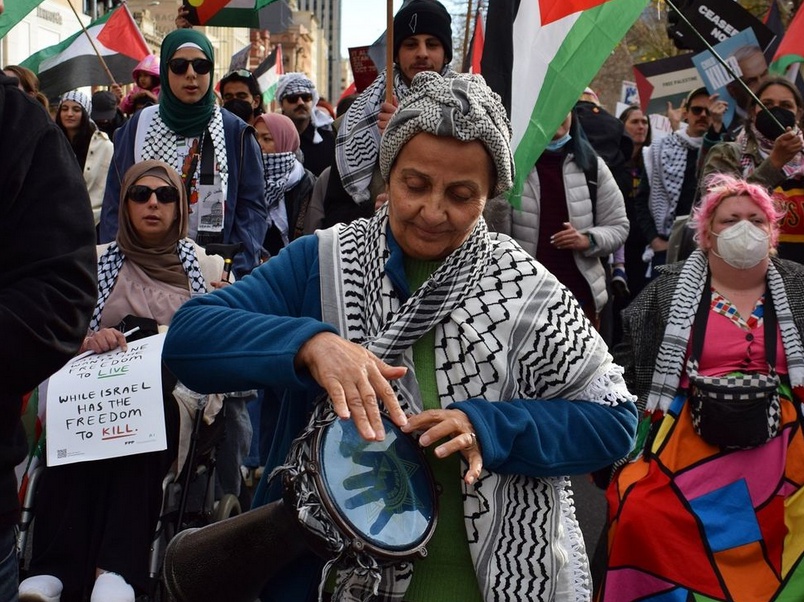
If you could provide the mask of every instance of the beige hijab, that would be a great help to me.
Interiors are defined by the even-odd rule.
[[[188,235],[188,207],[185,190],[179,174],[166,163],[156,160],[147,160],[132,165],[124,175],[119,206],[119,227],[116,242],[127,260],[137,264],[153,279],[180,287],[189,289],[188,277],[177,254],[177,243]],[[180,193],[177,210],[178,216],[169,232],[156,245],[149,245],[143,242],[129,218],[127,192],[132,185],[145,176],[153,176],[178,189]]]

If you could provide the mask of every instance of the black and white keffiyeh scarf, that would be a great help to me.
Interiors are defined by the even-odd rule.
[[[283,153],[273,153],[263,154],[264,179],[265,183],[264,196],[268,213],[269,229],[273,224],[278,229],[285,245],[289,243],[287,210],[284,201],[284,196],[287,189],[291,188],[293,184],[291,180],[298,177],[299,171],[303,176],[303,168],[292,151]]]
[[[93,331],[99,331],[101,317],[105,304],[115,285],[120,271],[126,258],[120,249],[116,242],[112,242],[100,256],[98,260],[98,297],[89,327]],[[181,239],[177,245],[177,252],[189,280],[191,293],[198,294],[206,294],[206,285],[205,280],[200,269],[193,242],[188,239]]]
[[[358,204],[367,201],[370,195],[369,187],[374,169],[377,165],[381,137],[377,124],[380,107],[385,99],[387,77],[384,69],[369,87],[360,94],[346,113],[338,129],[335,152],[338,170],[345,190]],[[394,95],[400,101],[406,96],[409,88],[403,79],[398,66],[394,63],[393,72],[393,81]],[[456,73],[446,66],[441,71],[442,77],[453,77]]]
[[[172,132],[161,118],[158,111],[158,106],[142,108],[135,141],[135,162],[151,159],[161,160],[175,168],[178,173],[182,176],[182,164],[178,154],[178,139],[180,135]],[[212,118],[204,135],[211,135],[215,157],[215,164],[217,172],[220,177],[221,193],[221,199],[224,204],[228,193],[228,185],[229,171],[222,114],[219,107],[215,107]],[[200,181],[201,160],[198,160],[192,179],[196,186]],[[201,142],[198,148],[202,148]]]
[[[656,361],[653,377],[646,404],[647,411],[651,412],[658,409],[666,413],[678,391],[696,311],[699,305],[709,267],[706,254],[698,248],[686,261],[679,277],[671,305],[667,324]],[[804,349],[800,335],[794,322],[782,279],[774,264],[770,262],[768,266],[767,285],[773,301],[786,358],[791,386],[795,387],[804,384]]]
[[[614,366],[603,342],[556,279],[506,236],[489,234],[482,218],[464,244],[453,252],[422,286],[402,303],[385,269],[392,252],[389,243],[387,210],[384,206],[374,217],[318,232],[323,317],[348,339],[362,344],[389,363],[409,367],[406,376],[391,383],[405,411],[422,411],[421,397],[413,366],[411,345],[427,331],[436,329],[436,376],[441,406],[477,397],[494,402],[516,399],[586,399],[608,406],[635,399],[627,392],[620,367]],[[467,535],[479,585],[486,601],[539,599],[589,601],[591,589],[583,540],[575,517],[568,477],[538,478],[483,472],[475,486],[462,485]],[[334,598],[342,602],[401,602],[412,577],[412,563],[381,566],[367,556],[358,558],[350,570],[340,571]],[[306,491],[297,511],[309,528],[325,538],[334,554],[343,549],[314,492]],[[286,471],[305,459],[304,433],[293,446]],[[329,404],[319,404],[307,433],[332,413]]]
[[[657,232],[663,236],[669,236],[676,216],[676,211],[683,183],[689,150],[701,148],[703,138],[693,138],[687,135],[685,131],[679,130],[663,139],[660,144],[651,145],[651,156],[653,168],[651,173],[649,206]]]

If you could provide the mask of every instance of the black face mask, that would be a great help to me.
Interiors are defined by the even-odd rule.
[[[234,114],[239,117],[244,121],[248,123],[253,116],[254,111],[252,105],[247,101],[235,98],[224,103],[223,107]]]
[[[787,127],[794,128],[796,124],[796,118],[795,113],[781,107],[775,106],[765,110],[760,111],[755,117],[755,127],[762,135],[771,140],[776,140],[779,136],[785,132]],[[776,124],[771,115],[780,123]],[[783,126],[780,130],[779,124]]]

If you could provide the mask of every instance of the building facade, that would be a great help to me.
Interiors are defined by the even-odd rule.
[[[326,82],[327,98],[334,104],[340,96],[342,89],[340,45],[341,47],[341,0],[295,0],[296,10],[312,12],[315,16],[327,44],[328,54],[326,61],[327,84]]]

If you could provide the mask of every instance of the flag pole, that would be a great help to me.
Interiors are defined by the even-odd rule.
[[[464,59],[462,62],[461,68],[466,72],[468,72],[468,69],[463,69],[466,64],[470,62],[471,58],[467,59],[469,51],[468,47],[469,41],[469,35],[470,23],[472,20],[472,0],[468,0],[467,9],[467,14],[465,26],[463,45],[463,55]]]
[[[757,105],[761,107],[779,128],[783,131],[786,129],[767,108],[746,83],[737,75],[733,69],[719,54],[703,36],[692,24],[683,12],[677,8],[672,0],[665,0],[668,6],[677,12],[679,16],[683,21],[694,33],[727,72],[744,90],[754,100]]]
[[[83,31],[90,43],[108,77],[109,77],[111,84],[115,84],[116,82],[114,77],[97,48],[92,37],[83,23],[73,5],[71,0],[68,0],[67,2],[79,23]]]
[[[387,0],[386,46],[386,86],[385,101],[389,104],[393,102],[393,89],[394,91],[393,81],[393,0]]]

